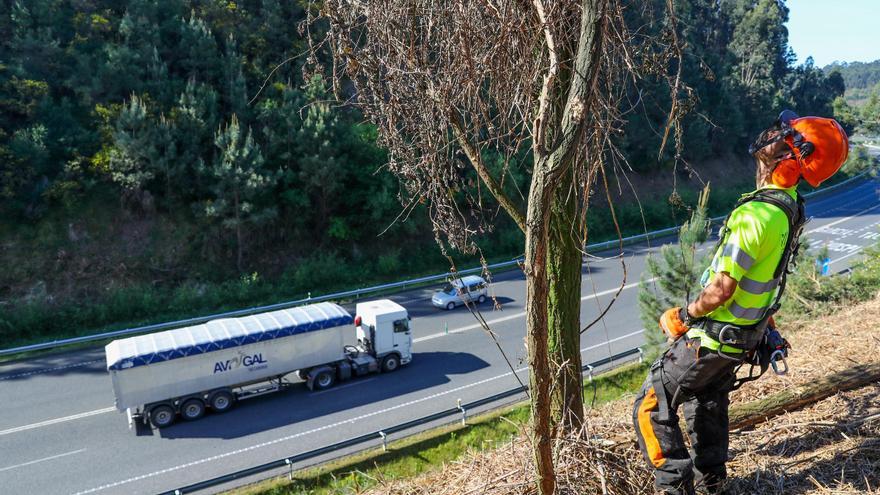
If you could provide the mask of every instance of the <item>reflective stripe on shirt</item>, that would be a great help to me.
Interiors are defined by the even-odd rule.
[[[747,271],[752,267],[755,262],[755,259],[747,253],[738,245],[729,243],[724,246],[722,253],[722,257],[729,256],[739,265],[745,270]]]
[[[738,287],[747,292],[752,294],[759,295],[773,290],[779,285],[779,279],[775,279],[765,282],[759,282],[744,276],[740,281]]]
[[[757,320],[761,319],[769,306],[756,308],[747,308],[740,306],[735,300],[728,308],[729,311],[734,317],[746,320]]]

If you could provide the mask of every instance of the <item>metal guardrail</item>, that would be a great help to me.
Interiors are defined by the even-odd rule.
[[[401,289],[418,284],[445,280],[454,276],[481,272],[482,266],[455,272],[450,272],[364,288],[250,308],[168,322],[118,330],[0,350],[0,356],[49,349],[74,344],[84,343],[171,329],[204,323],[215,319],[246,316],[263,312],[287,308],[310,303],[359,297],[364,295],[388,290]],[[587,252],[600,252],[615,248],[621,245],[630,245],[676,234],[680,227],[671,227],[650,232],[593,244],[586,246]],[[865,172],[837,184],[803,195],[807,198],[832,191],[864,177],[867,173]],[[513,266],[521,262],[521,258],[489,265],[487,269],[504,268]],[[714,222],[724,220],[722,216],[710,219]]]
[[[388,435],[408,430],[415,427],[431,423],[454,416],[461,416],[462,422],[466,421],[467,411],[511,397],[525,392],[528,387],[518,387],[494,395],[465,404],[460,404],[454,407],[413,420],[312,450],[273,461],[165,492],[161,495],[181,495],[195,492],[220,485],[268,471],[288,467],[292,476],[294,465],[323,455],[376,440],[381,440],[386,445]],[[594,368],[627,358],[642,353],[641,348],[634,348],[583,366],[582,370],[590,373],[590,379]]]

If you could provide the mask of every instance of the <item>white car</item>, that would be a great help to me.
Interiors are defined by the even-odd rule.
[[[432,298],[432,304],[437,307],[451,310],[460,305],[473,302],[480,304],[486,301],[487,297],[487,285],[484,279],[478,276],[472,275],[454,279],[449,283],[440,291],[434,294]]]

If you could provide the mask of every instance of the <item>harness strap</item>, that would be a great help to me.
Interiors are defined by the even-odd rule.
[[[769,318],[778,311],[787,280],[787,274],[791,273],[790,266],[796,259],[799,248],[799,241],[806,218],[803,197],[798,194],[796,200],[784,191],[777,189],[764,189],[755,191],[740,198],[734,207],[724,220],[718,235],[718,241],[714,249],[715,254],[723,246],[729,229],[727,224],[733,212],[741,206],[752,201],[757,201],[771,204],[781,209],[786,215],[788,221],[789,233],[783,253],[772,278],[780,280],[774,302],[769,306],[755,327],[762,331]]]
[[[746,352],[744,349],[725,344],[723,344],[710,336],[705,330],[698,328],[690,328],[686,335],[690,338],[700,338],[700,346],[716,352],[719,352],[729,354],[742,354]]]
[[[669,421],[670,417],[669,408],[669,403],[663,379],[663,375],[662,364],[664,360],[665,355],[654,362],[650,370],[650,374],[651,380],[657,399],[658,406],[657,421],[662,423]]]

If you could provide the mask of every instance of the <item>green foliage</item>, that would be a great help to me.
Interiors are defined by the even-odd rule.
[[[807,320],[825,316],[842,307],[846,307],[876,297],[880,284],[880,247],[875,245],[864,250],[864,256],[855,263],[847,274],[829,276],[821,274],[821,262],[829,257],[827,249],[821,248],[815,251],[802,249],[795,272],[789,276],[782,307],[782,313],[786,319]]]
[[[822,70],[814,66],[812,57],[808,57],[804,63],[788,73],[786,77],[782,93],[782,98],[801,115],[834,116],[834,99],[843,96],[845,88],[842,78],[839,73],[834,72],[826,76]]]
[[[831,115],[833,98],[844,93],[844,80],[838,75],[827,75],[814,66],[811,59],[796,68],[793,64],[795,58],[788,45],[787,32],[788,9],[784,2],[776,0],[735,0],[720,2],[684,0],[674,4],[680,28],[679,37],[686,46],[682,63],[682,82],[694,91],[694,107],[683,120],[681,141],[684,160],[697,161],[743,149],[787,106],[802,114]],[[668,98],[661,83],[649,84],[630,96],[627,106],[643,101],[645,107],[627,116],[627,130],[620,143],[631,166],[638,171],[667,167],[676,157],[672,148],[660,160],[656,155],[667,116]],[[665,2],[656,0],[652,4],[656,13],[665,7]],[[653,29],[662,30],[667,26],[657,25]]]
[[[851,149],[847,160],[841,168],[843,174],[852,176],[864,172],[868,172],[875,177],[877,172],[880,167],[880,159],[875,155],[869,152],[868,148],[863,145],[856,145]]]
[[[871,136],[880,136],[880,83],[873,90],[864,106],[861,109],[859,113],[859,130],[864,134]]]
[[[860,115],[858,110],[850,105],[843,96],[838,96],[832,101],[833,116],[841,125],[847,133],[848,135],[852,135],[858,125],[859,125]]]
[[[433,232],[421,204],[401,215],[399,183],[388,173],[376,173],[388,159],[376,141],[376,131],[353,111],[333,105],[325,80],[304,78],[302,53],[307,43],[299,29],[305,18],[305,3],[276,0],[248,0],[240,2],[196,2],[189,0],[149,0],[74,2],[32,0],[5,3],[0,10],[0,165],[0,229],[15,230],[15,237],[4,232],[1,265],[14,267],[0,276],[0,297],[14,308],[17,332],[49,335],[61,331],[55,322],[70,318],[69,332],[128,322],[173,318],[177,313],[168,307],[178,288],[222,287],[215,292],[240,302],[278,300],[262,287],[290,294],[346,287],[448,269],[447,261],[435,253]],[[684,159],[695,161],[741,148],[777,113],[785,98],[805,100],[816,109],[830,104],[816,88],[839,86],[830,76],[823,82],[813,69],[796,71],[785,49],[785,5],[774,0],[715,2],[684,0],[676,3],[681,38],[686,44],[681,74],[696,96],[693,110],[683,122]],[[663,169],[674,157],[671,152],[657,161],[658,130],[666,123],[669,96],[655,80],[624,104],[641,103],[638,111],[624,113],[631,120],[619,144],[636,171]],[[487,258],[502,260],[521,254],[524,236],[501,214],[480,226],[487,234],[481,246]],[[670,205],[649,201],[643,210],[623,205],[616,210],[627,235],[669,225]],[[519,197],[529,180],[530,155],[485,157],[492,170],[509,169],[512,178],[503,185],[511,196]],[[616,232],[606,211],[590,211],[590,242],[613,238]],[[190,313],[212,311],[228,303],[209,289],[204,297],[186,299]],[[463,170],[488,211],[497,206],[471,170]],[[243,273],[267,274],[259,282],[227,292]],[[643,21],[640,9],[631,9],[633,25],[659,33],[665,27]],[[48,297],[42,310],[29,299],[30,289],[40,283]],[[782,94],[787,76],[801,74],[800,91]],[[93,198],[101,198],[103,226],[92,226]],[[714,196],[710,209],[723,208],[733,190]],[[85,266],[101,274],[77,277],[70,274]],[[476,264],[475,257],[457,256],[456,264]],[[164,234],[159,226],[182,233],[179,237]],[[118,296],[121,311],[107,305]],[[662,10],[665,2],[655,0],[650,6]],[[142,298],[127,293],[146,290]]]
[[[709,196],[708,184],[701,194],[696,207],[693,211],[689,220],[682,225],[679,232],[679,243],[661,246],[659,259],[650,254],[646,260],[647,267],[643,273],[639,284],[638,301],[641,319],[645,328],[646,347],[645,352],[647,359],[652,361],[662,352],[666,339],[662,332],[657,330],[658,321],[663,312],[671,307],[682,306],[688,303],[690,298],[699,293],[701,274],[706,265],[708,255],[698,256],[697,251],[699,245],[706,241],[710,232],[710,223],[707,211]]]
[[[222,226],[236,232],[237,268],[242,271],[244,237],[247,227],[264,223],[274,218],[277,214],[277,210],[268,200],[269,192],[278,180],[279,174],[267,169],[261,150],[254,140],[250,129],[243,131],[235,114],[233,114],[231,121],[226,127],[219,130],[215,136],[215,144],[219,151],[212,165],[205,167],[205,173],[212,181],[213,197],[205,202],[204,213],[211,219],[219,220]]]
[[[823,68],[826,73],[839,73],[843,79],[846,90],[845,97],[850,104],[860,106],[877,86],[880,82],[880,59],[872,62],[835,62]]]

